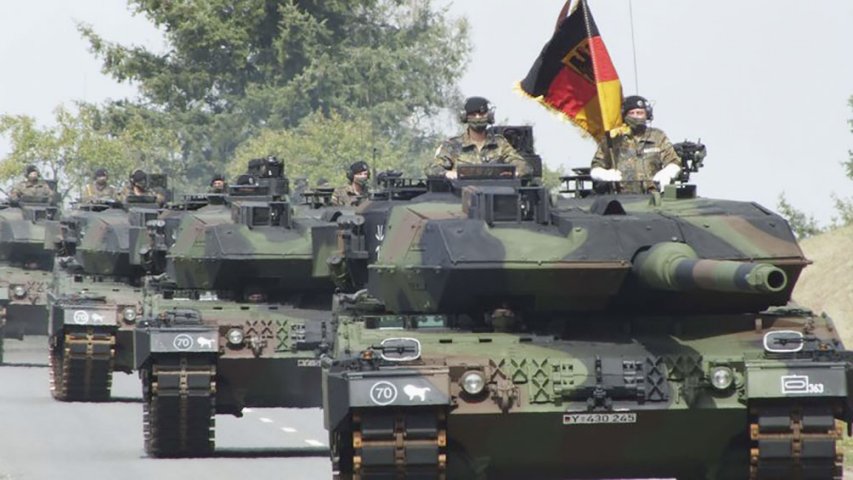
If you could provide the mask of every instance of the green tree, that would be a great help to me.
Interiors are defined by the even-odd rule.
[[[70,193],[78,192],[90,178],[93,171],[100,167],[107,168],[112,174],[114,180],[122,178],[133,168],[143,168],[156,172],[170,166],[172,171],[181,170],[179,162],[180,154],[178,139],[175,134],[165,129],[155,127],[138,117],[126,119],[126,126],[118,137],[104,130],[102,117],[98,109],[90,105],[79,104],[70,109],[63,106],[57,107],[54,112],[54,126],[38,126],[34,118],[21,115],[0,115],[0,134],[10,138],[11,152],[0,161],[0,184],[5,192],[9,190],[10,185],[22,179],[25,166],[31,164],[38,166],[45,178],[57,180],[59,193],[65,198]]]
[[[143,100],[114,102],[106,111],[118,119],[130,112],[168,124],[181,136],[182,150],[191,176],[200,177],[228,163],[239,145],[259,132],[293,128],[314,112],[369,119],[374,134],[412,139],[415,147],[425,144],[416,132],[423,131],[441,108],[459,104],[459,95],[455,85],[467,62],[469,47],[466,21],[447,19],[446,11],[434,9],[430,0],[364,0],[357,2],[341,0],[131,0],[131,6],[165,32],[167,51],[159,53],[140,47],[120,45],[106,41],[85,24],[78,27],[102,62],[104,71],[118,80],[138,84]],[[121,129],[120,120],[112,128]]]
[[[791,228],[799,239],[803,239],[820,233],[824,230],[818,224],[816,220],[812,215],[808,215],[792,206],[787,200],[783,192],[779,195],[777,207],[780,213],[789,223]]]

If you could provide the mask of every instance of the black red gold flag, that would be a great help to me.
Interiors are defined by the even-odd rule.
[[[585,0],[579,0],[578,5],[557,27],[552,38],[546,44],[527,75],[520,83],[521,90],[550,109],[560,113],[594,137],[600,139],[605,133],[622,125],[621,110],[622,93],[620,81]]]

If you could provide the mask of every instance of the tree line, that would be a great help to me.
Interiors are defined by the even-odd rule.
[[[0,115],[0,133],[11,139],[12,151],[0,164],[0,182],[19,178],[25,165],[33,163],[58,181],[65,196],[82,187],[97,167],[108,168],[115,179],[122,179],[135,167],[168,174],[174,186],[197,189],[205,185],[213,172],[238,173],[252,157],[275,155],[286,162],[288,175],[335,181],[342,179],[345,167],[357,160],[366,160],[381,169],[392,168],[415,174],[431,155],[438,140],[437,118],[442,111],[462,103],[457,84],[469,60],[470,42],[466,20],[451,18],[429,0],[299,0],[184,0],[180,1],[132,0],[129,7],[165,33],[165,51],[118,44],[101,37],[90,25],[77,24],[107,76],[138,86],[139,99],[117,99],[98,104],[77,103],[56,107],[54,126],[41,127],[29,116]]]

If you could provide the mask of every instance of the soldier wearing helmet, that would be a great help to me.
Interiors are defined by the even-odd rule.
[[[25,179],[14,186],[9,195],[11,200],[19,200],[24,197],[50,197],[54,193],[49,184],[40,178],[40,174],[38,168],[33,165],[28,165],[25,170]]]
[[[120,194],[120,197],[123,202],[126,202],[127,197],[134,196],[154,196],[158,205],[161,205],[165,203],[165,197],[160,193],[148,189],[148,176],[145,171],[138,169],[129,176],[129,183]]]
[[[84,187],[81,200],[84,202],[90,202],[102,199],[107,199],[111,200],[116,199],[116,189],[108,183],[108,173],[106,169],[102,168],[97,168],[94,173],[94,181],[88,184]]]
[[[472,164],[493,163],[512,164],[516,166],[516,175],[521,176],[531,173],[531,169],[523,158],[502,135],[489,131],[487,126],[494,123],[494,109],[488,100],[482,97],[469,97],[466,101],[464,107],[459,113],[459,121],[467,126],[463,134],[444,141],[437,149],[434,160],[426,170],[427,175],[434,176],[444,176],[449,179],[455,179],[457,175],[456,169],[459,164]]]
[[[347,178],[349,182],[347,186],[335,189],[332,195],[332,204],[339,206],[358,206],[367,196],[368,190],[367,185],[370,178],[370,170],[368,164],[363,161],[356,161],[350,165],[346,173]]]
[[[592,161],[591,175],[594,180],[608,182],[621,182],[619,188],[623,193],[640,193],[657,188],[655,183],[661,188],[675,179],[681,171],[681,161],[663,130],[649,126],[649,122],[653,119],[653,110],[646,98],[639,96],[630,96],[624,99],[622,107],[622,115],[627,128],[625,132],[613,137],[609,149],[605,142],[601,143]]]

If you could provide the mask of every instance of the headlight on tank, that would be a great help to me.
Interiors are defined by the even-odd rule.
[[[238,346],[242,345],[244,339],[244,335],[242,329],[238,328],[232,328],[227,332],[226,336],[228,343],[233,346]]]
[[[464,373],[460,380],[460,385],[465,392],[470,395],[479,395],[483,390],[486,383],[484,374],[480,371],[469,371]]]
[[[137,312],[135,307],[125,307],[122,312],[122,316],[123,320],[129,323],[133,323],[137,317]]]
[[[16,298],[24,298],[27,292],[26,288],[22,285],[15,285],[12,289],[13,296]]]
[[[732,385],[734,378],[734,374],[731,368],[723,366],[717,366],[712,369],[710,375],[711,384],[715,388],[722,391],[727,389]]]

